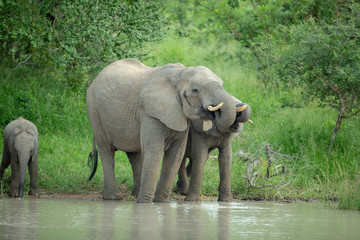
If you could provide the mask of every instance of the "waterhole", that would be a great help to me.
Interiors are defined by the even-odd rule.
[[[14,199],[5,198],[0,200],[0,239],[144,239],[148,240],[169,239],[268,239],[359,239],[360,233],[360,212],[331,209],[324,203],[307,203],[303,202],[289,203],[267,202],[269,201],[255,202],[246,201],[229,203],[209,202],[199,202],[191,203],[180,201],[173,201],[169,203],[138,204],[134,202],[118,201],[64,200],[34,198]]]

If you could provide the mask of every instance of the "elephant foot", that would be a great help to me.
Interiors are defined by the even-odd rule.
[[[33,196],[38,197],[39,196],[39,192],[38,189],[31,189],[28,194]]]
[[[220,195],[218,199],[218,201],[227,202],[231,202],[233,199],[231,195],[222,196]]]
[[[170,202],[169,198],[167,197],[168,198],[164,197],[159,197],[161,198],[156,198],[155,197],[154,202],[161,202],[166,203]]]
[[[181,194],[182,195],[187,195],[188,193],[189,185],[189,181],[184,182],[182,181],[178,181],[177,184],[177,192]]]
[[[187,201],[199,201],[200,200],[200,196],[188,195],[187,196],[184,200]]]
[[[18,197],[18,193],[14,194],[16,193],[9,193],[9,197],[16,198]]]
[[[124,198],[120,193],[110,194],[106,194],[104,191],[102,195],[104,200],[123,200]]]
[[[19,190],[17,188],[15,189],[12,188],[11,190],[10,188],[9,197],[18,197]]]
[[[137,198],[137,201],[135,202],[140,203],[152,203],[152,200],[147,199]]]
[[[144,191],[144,188],[142,187],[140,187],[139,193],[137,197],[137,203],[152,203],[154,199],[157,194],[155,194],[151,191]]]

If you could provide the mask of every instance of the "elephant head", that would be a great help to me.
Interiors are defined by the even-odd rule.
[[[231,131],[230,127],[233,123],[236,117],[235,104],[231,95],[225,91],[222,85],[222,80],[207,68],[202,66],[192,67],[187,68],[179,64],[168,64],[152,76],[147,84],[142,90],[142,104],[146,113],[150,116],[158,119],[168,127],[177,131],[185,131],[188,126],[188,119],[206,121],[210,120],[222,131]]]
[[[253,123],[249,118],[251,113],[251,109],[249,105],[245,103],[243,103],[238,99],[236,97],[232,97],[232,100],[235,106],[234,110],[235,118],[231,125],[227,128],[225,130],[218,127],[218,123],[217,125],[216,122],[212,121],[208,121],[207,126],[201,121],[197,120],[193,120],[192,123],[194,129],[198,132],[203,132],[209,135],[213,136],[218,137],[222,136],[223,133],[230,132],[237,134],[241,132],[243,129],[243,123],[247,122],[252,123]],[[215,112],[215,115],[219,115],[222,113],[220,112]]]
[[[30,129],[26,130],[22,130],[18,128],[14,130],[15,137],[14,140],[14,154],[13,158],[17,162],[15,163],[20,171],[19,182],[19,187],[18,198],[22,198],[23,194],[24,184],[26,174],[26,170],[28,165],[32,160],[37,158],[38,150],[38,145],[37,140],[36,133]]]

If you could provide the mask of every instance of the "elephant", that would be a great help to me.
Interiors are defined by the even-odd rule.
[[[88,114],[93,133],[93,151],[88,155],[93,167],[89,180],[95,175],[97,163],[97,151],[100,155],[104,176],[104,184],[103,199],[118,199],[122,197],[118,194],[114,168],[114,157],[115,151],[120,150],[126,153],[132,167],[134,184],[133,195],[137,196],[137,202],[168,202],[172,187],[182,160],[185,150],[190,120],[197,120],[204,122],[211,120],[218,128],[225,132],[229,130],[236,117],[235,104],[231,95],[224,90],[222,80],[205,66],[187,67],[179,63],[166,64],[165,66],[149,67],[137,60],[129,58],[113,62],[102,70],[88,88],[87,93],[87,106]],[[159,182],[157,184],[160,168],[161,170]]]
[[[208,158],[211,151],[217,148],[219,149],[219,154],[218,158],[219,164],[220,181],[219,188],[219,196],[218,201],[231,201],[232,199],[230,181],[231,177],[232,155],[232,138],[234,134],[239,134],[243,128],[243,123],[248,122],[253,123],[249,118],[251,113],[250,106],[234,97],[234,99],[236,106],[236,119],[230,128],[232,132],[222,132],[213,122],[213,127],[209,130],[204,130],[201,123],[197,120],[192,120],[189,132],[186,150],[183,160],[178,173],[178,180],[177,184],[178,190],[181,194],[186,195],[185,201],[194,201],[199,200],[203,174],[204,165]],[[186,168],[186,158],[189,158],[189,163]],[[190,176],[190,184],[189,186],[188,176]]]
[[[0,168],[0,181],[2,180],[5,169],[11,164],[11,184],[9,196],[22,198],[23,196],[24,183],[26,174],[26,169],[27,165],[30,178],[30,190],[29,195],[39,196],[38,185],[38,154],[39,148],[38,135],[38,131],[35,125],[31,122],[21,117],[9,123],[4,130],[4,146],[2,160]]]

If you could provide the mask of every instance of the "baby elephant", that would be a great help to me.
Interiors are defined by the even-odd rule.
[[[2,160],[0,168],[0,181],[2,180],[5,169],[11,164],[11,186],[9,194],[12,197],[18,197],[22,199],[27,166],[28,164],[30,179],[30,190],[29,194],[38,196],[39,195],[37,183],[38,177],[38,166],[37,159],[39,146],[38,141],[38,132],[36,126],[31,122],[20,117],[7,125],[4,130],[4,147]]]
[[[218,155],[220,178],[219,191],[219,197],[218,201],[230,201],[232,200],[230,183],[232,159],[232,141],[233,133],[237,134],[242,131],[244,121],[252,123],[253,122],[249,119],[251,111],[249,105],[243,103],[234,97],[236,108],[236,119],[227,132],[220,132],[212,121],[212,126],[205,127],[203,123],[196,120],[192,120],[189,132],[185,156],[179,170],[178,175],[179,179],[177,183],[178,191],[182,194],[187,196],[184,200],[191,201],[199,200],[200,196],[200,191],[202,184],[204,165],[209,156],[210,152],[216,148],[219,148],[219,157]],[[184,165],[187,157],[190,161],[187,167]],[[190,183],[189,185],[188,176],[190,176]]]

